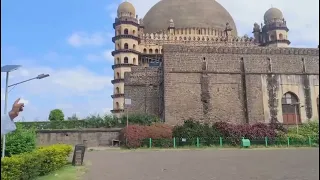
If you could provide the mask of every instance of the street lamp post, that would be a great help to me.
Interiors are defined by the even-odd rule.
[[[295,116],[295,120],[296,128],[297,135],[299,132],[298,118],[297,111],[298,107],[300,111],[300,108],[304,107],[302,104],[301,107],[299,102],[297,103],[290,104],[294,107]]]
[[[34,78],[33,78],[23,81],[10,85],[8,85],[9,83],[9,73],[16,70],[22,66],[20,65],[6,65],[2,67],[1,68],[1,72],[5,72],[6,74],[5,97],[4,112],[5,116],[7,113],[7,109],[8,93],[9,93],[8,90],[9,87],[15,86],[19,84],[26,83],[24,82],[30,81],[36,79],[42,79],[50,76],[48,75],[50,74],[41,74]],[[6,139],[6,135],[3,135],[2,158],[5,156]]]

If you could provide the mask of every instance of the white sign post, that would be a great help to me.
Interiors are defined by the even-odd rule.
[[[129,121],[128,116],[128,108],[131,104],[131,99],[125,99],[125,103],[124,103],[126,111],[126,117],[127,115],[126,119],[128,120],[126,120],[127,132],[128,130]],[[127,143],[127,137],[126,139],[126,145]]]

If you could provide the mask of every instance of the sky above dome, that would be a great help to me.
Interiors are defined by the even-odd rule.
[[[114,60],[110,54],[114,46],[110,38],[114,35],[112,25],[117,11],[117,7],[122,1],[106,0],[84,1],[85,0],[69,1],[56,0],[52,1],[45,1],[35,0],[31,1],[3,0],[1,4],[1,24],[1,66],[8,64],[19,64],[23,67],[12,73],[9,84],[30,78],[42,73],[48,73],[52,76],[46,79],[32,81],[15,87],[9,94],[9,107],[16,98],[21,97],[26,104],[25,112],[21,114],[19,121],[40,121],[47,120],[50,110],[57,108],[62,109],[67,117],[76,114],[80,117],[85,117],[91,114],[102,114],[109,113],[112,108],[112,100],[110,96],[113,91],[111,81],[113,77],[112,65]],[[239,35],[251,34],[254,22],[261,23],[266,10],[273,6],[279,8],[283,13],[290,31],[289,37],[294,47],[317,47],[319,38],[319,0],[313,0],[298,1],[282,0],[257,1],[253,0],[218,0],[218,2],[226,8],[232,16],[236,24]],[[143,17],[146,13],[158,0],[143,1],[139,0],[129,0],[135,7],[139,17]],[[3,106],[5,81],[4,74],[1,74],[1,103]]]

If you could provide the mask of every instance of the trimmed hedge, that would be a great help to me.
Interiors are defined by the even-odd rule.
[[[44,129],[68,129],[101,128],[125,127],[126,123],[126,117],[124,116],[120,118],[118,118],[110,116],[96,116],[92,115],[82,120],[75,120],[53,121],[31,122],[19,122],[15,123],[18,124],[26,128],[33,128],[41,130]],[[160,122],[160,120],[155,116],[139,114],[132,114],[134,115],[129,115],[129,124],[150,125],[156,122]]]
[[[32,152],[15,155],[1,159],[1,179],[8,180],[30,180],[35,178],[39,176],[42,176],[59,169],[60,168],[67,164],[68,160],[67,159],[70,154],[72,150],[72,146],[60,144],[54,145],[45,147],[41,147],[36,150]]]
[[[172,139],[172,127],[168,125],[162,124],[154,124],[149,126],[133,125],[129,125],[128,128],[123,128],[120,134],[120,140],[125,143],[123,144],[128,148],[137,148],[147,144],[145,140],[150,138],[155,139]],[[170,146],[170,144],[165,143],[168,141],[159,142],[158,140],[157,144],[162,146],[163,147]]]
[[[6,143],[5,156],[10,156],[28,152],[30,152],[36,149],[36,133],[34,129],[26,129],[21,126],[22,125],[17,125],[17,129],[13,132],[10,133],[6,135]],[[1,138],[1,146],[2,148],[2,143],[3,143]],[[1,153],[2,153],[2,149],[1,148]]]

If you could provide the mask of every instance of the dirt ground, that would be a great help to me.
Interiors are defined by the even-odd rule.
[[[84,175],[84,180],[319,180],[319,148],[300,148],[298,149],[254,149],[250,150],[230,149],[216,150],[218,149],[204,150],[165,150],[157,151],[149,150],[127,151],[95,151],[87,152],[85,156],[85,162],[88,167],[88,172]]]

